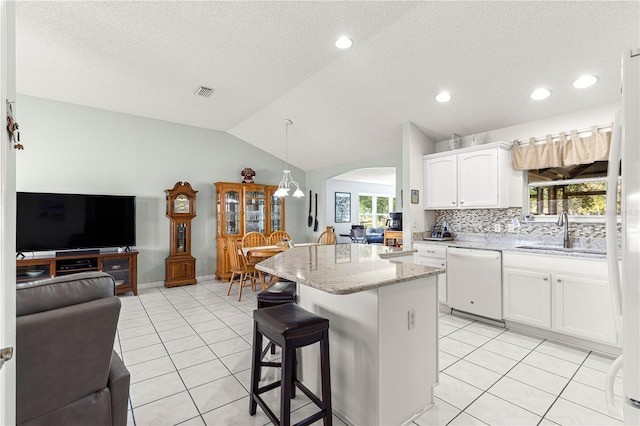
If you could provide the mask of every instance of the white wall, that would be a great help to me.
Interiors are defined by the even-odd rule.
[[[8,140],[8,133],[5,129],[7,112],[5,100],[16,101],[15,86],[15,2],[1,1],[0,6],[0,92],[2,127],[0,134],[0,291],[0,348],[11,347],[15,349],[13,360],[6,363],[0,371],[0,425],[15,425],[16,357],[20,356],[16,343],[16,308],[15,304],[16,288],[15,249],[15,223],[16,153],[13,142]],[[22,125],[17,104],[13,104],[14,118]]]
[[[589,128],[593,125],[601,125],[612,123],[614,118],[615,110],[620,108],[620,103],[613,103],[594,108],[580,110],[566,114],[551,117],[544,119],[493,130],[478,135],[478,139],[480,144],[500,141],[511,142],[516,139],[528,139],[531,137],[543,137],[548,134],[556,134],[560,132],[567,132],[573,129],[582,129]],[[444,140],[436,143],[436,152],[440,152],[448,150],[448,140]],[[469,146],[472,134],[461,138],[461,147]]]
[[[605,125],[613,122],[616,109],[620,108],[620,103],[613,103],[594,108],[581,110],[570,113],[499,129],[492,130],[482,134],[477,135],[480,144],[500,141],[511,142],[516,139],[521,140],[527,140],[531,137],[543,137],[548,134],[556,135],[561,132],[569,132],[573,129],[586,129],[594,125]],[[523,201],[523,171],[513,171],[510,181],[509,201],[511,207],[522,207]],[[436,152],[448,151],[448,140],[436,142]],[[472,134],[461,138],[461,147],[468,147],[471,141]]]
[[[403,123],[402,131],[403,143],[403,213],[403,237],[404,241],[412,241],[411,236],[413,232],[423,232],[433,226],[436,214],[432,211],[424,211],[424,166],[423,155],[433,153],[435,149],[435,143],[426,136],[420,129],[410,122]],[[419,199],[418,204],[411,204],[411,191],[417,190]]]
[[[283,161],[227,133],[188,126],[27,96],[19,96],[21,139],[26,149],[17,155],[17,191],[26,191],[136,195],[137,199],[137,215],[138,283],[165,281],[165,260],[169,252],[169,222],[165,215],[165,189],[171,189],[177,181],[188,181],[198,192],[196,202],[197,217],[193,219],[192,253],[197,260],[197,276],[214,275],[216,268],[216,207],[214,181],[242,182],[240,171],[248,166],[256,170],[256,183],[277,184],[282,176]],[[287,197],[285,203],[285,229],[297,240],[302,240],[306,226],[306,198],[298,199]],[[304,172],[291,166],[293,176],[300,182],[304,182]]]
[[[327,217],[326,215],[329,210],[328,203],[333,203],[334,197],[334,193],[327,193],[326,180],[355,169],[377,167],[396,167],[396,178],[397,186],[401,181],[402,174],[400,142],[398,144],[398,153],[361,159],[346,163],[319,169],[308,171],[306,185],[307,189],[319,194],[318,200],[319,212],[325,212],[325,216],[319,213],[319,226],[317,232],[313,232],[312,228],[306,228],[305,237],[307,241],[315,241],[321,232],[325,230],[327,226],[332,226],[333,222],[327,224]],[[305,223],[308,211],[305,211]],[[398,192],[395,196],[399,197]],[[335,154],[339,156],[340,152]]]
[[[327,199],[325,213],[325,220],[326,226],[334,226],[334,230],[339,242],[349,242],[349,238],[340,237],[339,234],[346,234],[350,233],[352,224],[359,224],[359,194],[370,194],[396,197],[396,189],[395,185],[386,185],[358,182],[336,179],[330,179],[326,181],[326,189]],[[346,192],[351,194],[351,223],[335,223],[335,192]]]

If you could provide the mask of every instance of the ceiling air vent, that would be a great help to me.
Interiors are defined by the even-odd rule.
[[[210,97],[213,92],[214,89],[209,88],[202,86],[200,87],[199,87],[195,94],[198,96],[206,97]]]

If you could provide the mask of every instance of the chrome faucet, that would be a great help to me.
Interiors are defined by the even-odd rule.
[[[563,226],[563,247],[565,248],[569,248],[570,246],[568,227],[569,222],[568,217],[568,215],[566,211],[564,211],[559,215],[557,223],[558,226]]]

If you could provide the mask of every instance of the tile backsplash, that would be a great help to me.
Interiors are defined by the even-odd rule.
[[[435,215],[435,222],[439,227],[445,220],[450,231],[459,239],[509,239],[525,241],[551,243],[562,242],[562,230],[555,222],[525,222],[522,218],[522,208],[507,208],[505,209],[478,209],[456,210],[436,210]],[[604,245],[605,233],[605,223],[578,223],[569,221],[569,228],[570,237],[574,245],[583,247]],[[514,232],[508,232],[508,225],[513,224],[513,219],[517,219],[520,226],[514,229]],[[500,224],[501,232],[495,232],[496,223]],[[618,225],[618,237],[620,234],[620,225]]]

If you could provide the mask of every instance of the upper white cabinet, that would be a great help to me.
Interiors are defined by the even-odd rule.
[[[432,154],[424,156],[425,198],[425,209],[505,208],[509,206],[509,186],[511,173],[510,156],[509,150],[512,145],[502,142],[496,142],[489,144],[481,145],[442,153]]]

